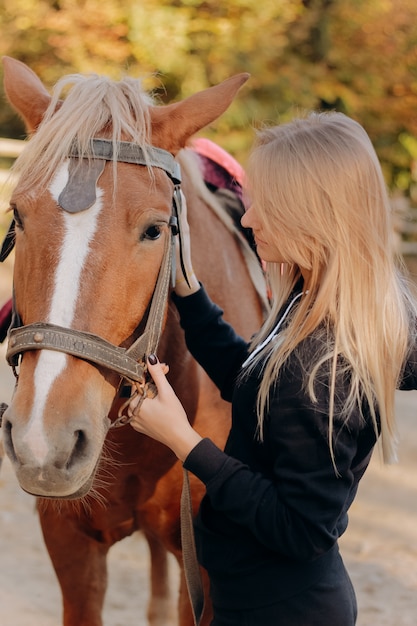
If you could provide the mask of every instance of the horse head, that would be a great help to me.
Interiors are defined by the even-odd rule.
[[[4,58],[4,87],[10,103],[24,120],[31,137],[16,164],[19,179],[10,202],[15,229],[14,318],[18,333],[9,340],[9,349],[18,361],[18,383],[3,420],[5,447],[22,489],[37,496],[68,499],[81,497],[90,490],[109,426],[109,413],[124,374],[120,359],[129,359],[129,349],[143,333],[172,232],[172,208],[179,197],[179,178],[174,159],[192,135],[224,113],[248,75],[240,74],[175,104],[157,105],[137,80],[126,78],[116,83],[104,77],[73,75],[60,80],[51,96],[37,76],[24,63]],[[103,350],[98,358],[91,351],[83,355],[83,346],[91,341]],[[140,368],[135,382],[141,379],[144,370]],[[113,352],[118,365],[113,367]]]

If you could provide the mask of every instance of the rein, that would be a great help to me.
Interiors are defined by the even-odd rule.
[[[150,167],[157,167],[165,171],[174,184],[172,208],[172,214],[169,221],[170,232],[165,241],[163,258],[152,298],[144,331],[128,349],[117,346],[94,334],[43,322],[22,326],[16,310],[13,314],[13,322],[8,334],[9,339],[6,354],[6,358],[18,380],[17,368],[22,355],[25,351],[46,349],[63,352],[111,370],[134,384],[138,393],[144,398],[148,393],[155,394],[154,384],[147,380],[146,357],[157,350],[162,330],[171,275],[174,280],[175,268],[175,236],[179,234],[178,217],[181,210],[181,193],[180,188],[181,178],[180,167],[170,152],[149,145],[145,152],[139,145],[129,142],[114,142],[104,139],[92,139],[90,150],[81,156],[108,161],[114,160]],[[121,426],[128,423],[129,419],[123,412],[131,398],[120,409],[118,417],[109,427]],[[7,235],[7,255],[14,246],[14,223],[12,222]],[[70,150],[70,158],[81,158],[75,146]],[[180,258],[183,269],[181,239],[180,235]]]

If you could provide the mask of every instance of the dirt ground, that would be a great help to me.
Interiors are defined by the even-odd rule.
[[[351,509],[350,525],[341,542],[341,548],[358,596],[359,614],[357,626],[415,626],[417,622],[417,392],[402,392],[397,395],[397,410],[401,442],[399,464],[384,467],[376,455],[361,484],[357,498]],[[43,543],[33,500],[19,488],[8,461],[4,460],[0,473],[0,626],[61,626],[61,605],[59,589]],[[122,541],[112,549],[109,559],[109,584],[104,613],[104,626],[148,626],[145,618],[148,593],[148,548],[139,534]],[[4,346],[0,346],[0,401],[9,401],[13,388],[13,378],[4,358]],[[0,269],[0,307],[10,293],[10,264]],[[175,596],[176,566],[172,561],[173,585]]]

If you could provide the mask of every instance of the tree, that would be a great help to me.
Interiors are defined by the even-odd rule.
[[[63,74],[75,72],[105,73],[118,79],[123,73],[144,77],[145,86],[154,91],[162,103],[182,98],[238,72],[249,71],[251,78],[236,101],[214,127],[204,131],[244,162],[253,138],[253,127],[288,119],[299,109],[338,109],[353,117],[365,126],[377,150],[390,185],[412,189],[417,123],[417,7],[415,0],[265,0],[258,4],[253,0],[229,0],[226,4],[213,0],[63,0],[0,0],[0,20],[2,31],[0,51],[25,61],[51,86]],[[0,113],[0,135],[21,137],[24,131],[8,107],[3,107]]]

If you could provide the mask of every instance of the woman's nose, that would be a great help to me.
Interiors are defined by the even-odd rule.
[[[253,206],[252,204],[245,212],[241,218],[241,225],[245,228],[254,228],[255,221],[254,218],[254,211]]]

